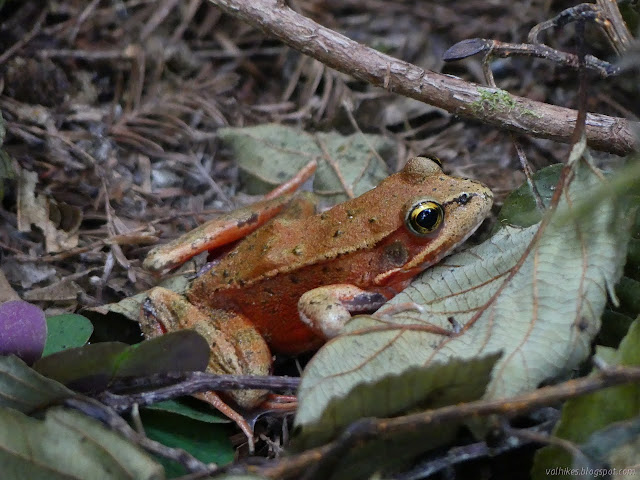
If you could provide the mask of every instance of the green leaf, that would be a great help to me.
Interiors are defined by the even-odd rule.
[[[602,327],[596,339],[596,343],[599,345],[617,348],[624,337],[626,335],[633,320],[632,318],[624,314],[607,309],[604,310],[602,317]]]
[[[308,162],[314,159],[319,162],[314,181],[314,192],[332,204],[349,199],[344,186],[357,196],[372,188],[388,175],[387,165],[380,158],[391,158],[395,150],[395,144],[383,136],[358,134],[343,136],[334,132],[311,134],[298,129],[276,124],[269,124],[252,127],[219,129],[217,134],[233,151],[238,164],[244,175],[244,182],[249,194],[264,194],[294,175]]]
[[[168,373],[186,371],[204,371],[208,363],[210,352],[210,347],[204,338],[193,330],[180,330],[182,331],[171,332],[155,338],[149,339],[128,348],[120,357],[115,375],[121,377]]]
[[[65,350],[42,358],[33,365],[34,369],[49,378],[54,379],[74,390],[82,392],[97,392],[106,389],[113,378],[120,355],[130,347],[126,344],[118,342],[103,342]]]
[[[325,442],[341,428],[361,417],[387,417],[420,410],[436,409],[443,406],[476,400],[482,396],[490,379],[492,369],[500,355],[491,355],[483,358],[462,360],[457,359],[441,364],[435,363],[426,367],[410,369],[399,375],[391,375],[374,382],[358,384],[345,398],[333,400],[316,423],[304,426],[292,442],[292,448],[297,449],[307,448]],[[338,459],[331,472],[331,480],[346,480],[375,478],[375,474],[394,471],[403,468],[420,454],[449,443],[453,440],[462,423],[459,419],[430,425],[415,427],[410,433],[390,434],[382,430],[378,434],[358,443]]]
[[[528,183],[526,182],[519,187],[511,192],[505,200],[502,208],[498,216],[498,226],[508,225],[524,227],[528,227],[538,223],[542,218],[543,212],[538,209],[534,196]],[[542,169],[535,173],[533,176],[534,183],[542,200],[543,206],[548,207],[556,185],[559,179],[563,164],[555,164]]]
[[[588,442],[591,435],[615,422],[636,417],[640,412],[640,387],[637,383],[608,388],[591,394],[567,400],[563,408],[561,418],[552,435],[570,440],[577,444]],[[636,319],[617,350],[599,347],[596,354],[610,364],[619,365],[640,365],[640,320]],[[537,479],[548,478],[545,473],[549,468],[560,467],[572,467],[572,456],[564,450],[557,447],[545,447],[537,452],[534,461],[532,476]]]
[[[73,395],[74,393],[59,383],[40,374],[27,366],[22,360],[14,356],[0,356],[0,407],[8,407],[24,413],[29,413]]]
[[[295,423],[303,427],[314,424],[322,417],[332,400],[345,397],[360,383],[369,382],[415,367],[447,362],[451,359],[472,359],[502,351],[503,355],[494,369],[485,398],[504,398],[535,389],[543,381],[565,375],[578,365],[590,352],[591,343],[600,326],[600,318],[609,292],[622,273],[630,222],[629,212],[618,200],[608,196],[598,206],[598,216],[572,218],[571,211],[590,199],[590,193],[601,181],[588,166],[579,161],[574,178],[549,223],[535,244],[531,243],[539,227],[518,228],[506,226],[483,244],[451,257],[426,271],[411,285],[387,304],[396,309],[411,303],[419,303],[425,311],[406,311],[390,316],[359,316],[348,323],[340,336],[327,343],[315,356],[306,368],[298,394],[300,403]],[[436,326],[451,331],[452,324],[461,326],[461,334],[449,336],[431,333],[424,326]]]
[[[292,446],[299,450],[312,447],[324,443],[357,419],[364,417],[387,417],[396,416],[411,410],[421,410],[437,408],[446,405],[475,400],[482,396],[490,379],[491,371],[501,354],[495,354],[482,358],[462,360],[455,359],[446,363],[433,363],[426,367],[415,367],[408,369],[397,375],[390,374],[374,380],[357,384],[343,397],[333,399],[323,410],[321,415],[312,422],[301,422],[301,415],[296,415],[296,423],[299,427]],[[324,393],[321,384],[300,397],[299,410],[304,412],[308,410],[308,404],[316,401]],[[338,356],[344,354],[338,341],[328,345],[328,354]],[[408,445],[402,447],[407,453],[419,453],[423,447],[424,443],[419,447],[417,452]],[[435,433],[429,429],[421,433],[427,438]],[[439,430],[444,427],[439,424],[435,430]],[[433,438],[444,439],[436,434]]]
[[[182,416],[169,413],[145,409],[141,415],[145,431],[148,437],[170,447],[182,448],[204,463],[213,463],[224,465],[234,461],[234,450],[229,438],[226,426],[197,421]],[[165,467],[168,479],[187,473],[182,466],[165,459],[157,458]]]
[[[203,408],[203,403],[190,398],[186,398],[179,400],[169,400],[161,402],[145,407],[145,409],[162,411],[186,417],[195,420],[208,423],[229,423],[230,421],[227,417],[223,416],[216,411],[207,406]]]
[[[93,327],[90,321],[86,318],[80,315],[74,314],[63,314],[46,318],[47,326],[47,337],[43,354],[45,356],[64,350],[75,347],[79,347],[83,345],[87,342],[93,331]]]
[[[115,480],[131,479],[140,480],[147,479],[152,480],[164,478],[162,466],[153,461],[146,453],[117,434],[107,429],[100,423],[80,413],[62,408],[48,409],[44,421],[31,418],[13,409],[0,408],[0,465],[2,465],[2,477],[9,479],[52,480],[90,479]]]
[[[580,204],[573,207],[570,214],[574,220],[587,221],[595,214],[599,212],[599,205],[610,203],[622,198],[626,200],[633,199],[630,203],[636,207],[640,204],[640,156],[636,155],[628,157],[627,165],[615,172],[599,172],[599,177],[606,176],[606,180],[592,183],[589,195]],[[538,222],[542,217],[542,212],[538,210],[532,193],[526,182],[508,196],[501,211],[498,216],[499,225],[509,224],[526,227]],[[558,181],[562,165],[556,164],[545,168],[534,174],[533,178],[542,200],[543,205],[548,206]],[[637,234],[640,223],[640,217],[637,217],[636,225],[633,231]],[[578,218],[585,216],[585,220]],[[557,219],[563,221],[562,216]],[[589,157],[588,152],[584,156]]]
[[[203,337],[191,330],[182,330],[151,339],[132,346],[117,342],[104,342],[66,350],[45,357],[34,363],[34,368],[45,376],[55,379],[75,390],[86,392],[104,391],[115,378],[186,371],[204,371],[208,362],[210,349]]]

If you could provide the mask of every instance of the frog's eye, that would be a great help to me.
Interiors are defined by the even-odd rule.
[[[425,153],[418,156],[429,159],[435,163],[442,169],[443,167],[443,163],[440,159],[440,158],[433,154],[429,153]]]
[[[417,235],[421,236],[430,234],[437,230],[442,224],[444,216],[444,211],[441,205],[433,201],[421,201],[412,205],[409,209],[406,216],[405,222],[410,231]]]

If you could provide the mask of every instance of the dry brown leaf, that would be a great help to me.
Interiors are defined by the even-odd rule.
[[[78,237],[77,232],[81,219],[79,211],[76,207],[58,205],[51,199],[41,194],[36,194],[36,188],[38,181],[38,173],[21,169],[18,178],[18,192],[17,213],[18,229],[23,232],[30,232],[32,225],[40,229],[43,233],[45,240],[45,246],[47,253],[57,252],[73,248],[78,245]]]
[[[48,286],[29,290],[24,293],[24,299],[28,301],[73,301],[77,300],[79,294],[83,292],[83,289],[75,282],[69,278],[65,278],[60,281]]]

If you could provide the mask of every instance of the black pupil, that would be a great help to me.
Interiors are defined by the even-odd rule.
[[[435,208],[426,208],[421,211],[418,214],[415,218],[416,223],[421,227],[425,229],[430,230],[437,224],[439,216],[439,211]]]

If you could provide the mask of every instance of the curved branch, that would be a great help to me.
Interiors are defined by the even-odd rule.
[[[569,143],[577,115],[575,110],[543,103],[512,95],[502,90],[483,87],[454,77],[433,72],[384,54],[322,26],[288,8],[282,0],[210,0],[228,13],[245,21],[276,37],[293,48],[339,71],[371,84],[432,105],[459,116],[476,120],[505,129],[543,138]],[[589,146],[595,149],[622,155],[628,154],[639,147],[635,132],[640,131],[640,124],[625,119],[598,114],[588,114],[586,122],[586,133]]]

